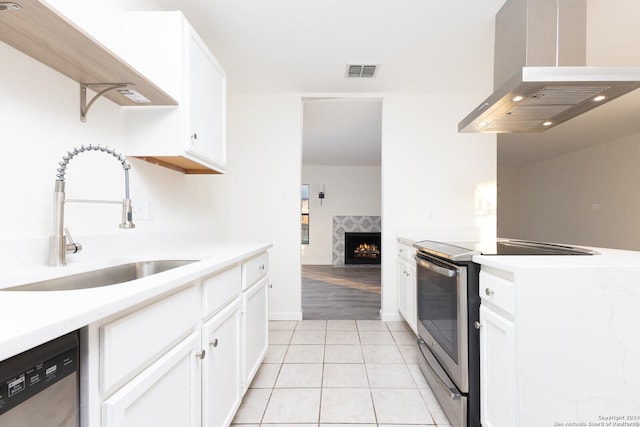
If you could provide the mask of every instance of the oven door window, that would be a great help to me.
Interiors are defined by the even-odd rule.
[[[433,338],[457,365],[459,361],[459,350],[458,345],[459,341],[458,330],[459,320],[458,316],[459,298],[458,291],[459,269],[436,261],[418,260],[418,317],[420,322]]]

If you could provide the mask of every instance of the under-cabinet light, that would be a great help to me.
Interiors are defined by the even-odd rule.
[[[0,11],[17,11],[22,9],[22,6],[16,3],[12,2],[0,2]]]
[[[121,89],[117,91],[119,92],[123,95],[131,100],[136,103],[150,103],[151,101],[136,91],[131,89]]]

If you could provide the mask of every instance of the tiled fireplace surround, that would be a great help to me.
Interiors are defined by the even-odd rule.
[[[381,232],[381,216],[333,216],[333,225],[332,229],[333,235],[332,242],[332,265],[335,267],[345,265],[344,260],[345,251],[344,236],[346,232]]]

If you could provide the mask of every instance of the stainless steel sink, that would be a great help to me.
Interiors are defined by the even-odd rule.
[[[153,260],[147,261],[124,264],[47,280],[1,289],[3,291],[56,291],[85,289],[112,285],[126,282],[145,277],[189,264],[195,262],[195,260]]]

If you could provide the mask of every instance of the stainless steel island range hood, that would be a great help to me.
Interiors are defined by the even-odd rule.
[[[494,92],[458,124],[458,132],[493,133],[532,133],[546,130],[640,87],[640,67],[586,66],[586,0],[508,0],[496,15],[495,30]]]

